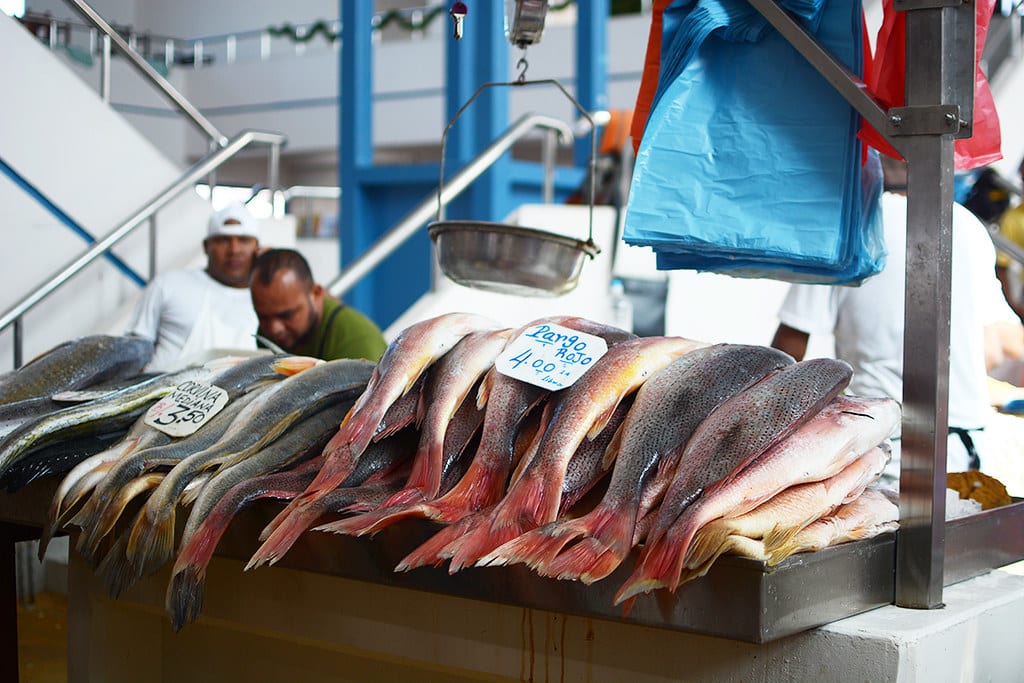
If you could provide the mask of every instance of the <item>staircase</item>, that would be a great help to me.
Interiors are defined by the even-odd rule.
[[[0,134],[0,199],[5,218],[0,229],[4,242],[0,265],[4,273],[4,287],[0,289],[0,311],[8,308],[89,246],[56,214],[60,213],[98,239],[129,216],[139,205],[175,180],[182,173],[51,52],[12,18],[0,15],[0,91],[7,95]],[[24,317],[24,360],[63,341],[82,334],[104,332],[103,324],[137,297],[140,285],[107,259],[99,259],[85,269],[72,285],[60,289]],[[194,193],[184,193],[159,213],[158,270],[180,267],[197,256],[210,207]],[[144,280],[149,280],[148,230],[142,229],[113,249],[122,262]],[[9,330],[0,335],[0,371],[12,368],[12,336]],[[39,201],[48,200],[49,208]]]

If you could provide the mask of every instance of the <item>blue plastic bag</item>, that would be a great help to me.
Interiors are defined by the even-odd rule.
[[[877,217],[863,191],[857,112],[744,0],[702,0],[676,3],[666,10],[660,85],[638,153],[625,220],[624,238],[629,244],[653,246],[658,256],[658,268],[708,270],[746,277],[769,277],[799,282],[849,283],[879,272],[884,264],[884,243]],[[803,5],[798,9],[821,44],[854,70],[862,68],[861,13],[859,1],[835,0],[827,5]]]

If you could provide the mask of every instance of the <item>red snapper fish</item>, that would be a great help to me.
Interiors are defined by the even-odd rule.
[[[733,476],[773,445],[785,438],[829,403],[847,386],[852,376],[852,369],[846,362],[830,359],[812,359],[785,367],[723,403],[695,430],[680,457],[673,482],[666,493],[636,569],[616,597],[616,604],[638,593],[665,586],[675,586],[682,562],[671,545],[659,542],[684,509],[699,497],[707,486]]]
[[[605,428],[623,399],[639,389],[648,378],[677,358],[706,344],[678,337],[648,337],[623,342],[609,349],[579,380],[547,404],[543,421],[546,425],[536,454],[488,517],[482,518],[471,529],[441,530],[440,535],[456,535],[439,555],[451,558],[451,573],[473,563],[502,544],[532,529],[555,520],[560,507],[562,487],[570,460],[584,439],[594,440]],[[413,551],[401,564],[404,569],[437,562],[439,558]]]
[[[656,500],[659,494],[653,490],[663,481],[667,487],[676,465],[675,458],[694,430],[719,404],[772,372],[794,363],[791,357],[770,347],[721,344],[690,351],[656,373],[641,387],[623,426],[606,453],[606,460],[615,462],[611,481],[603,499],[592,511],[582,517],[549,524],[516,538],[484,557],[479,563],[491,565],[525,563],[542,575],[583,581],[589,584],[610,574],[625,558],[633,545],[634,531],[643,499]]]
[[[331,525],[332,532],[356,535],[372,534],[404,518],[428,518],[450,523],[495,504],[505,492],[513,466],[517,437],[526,417],[550,392],[544,389],[503,374],[492,368],[483,379],[477,401],[478,407],[486,407],[480,443],[467,472],[451,491],[434,500],[387,507]],[[513,340],[528,329],[537,325],[554,323],[577,331],[600,336],[610,347],[636,336],[617,328],[576,317],[554,317],[535,320],[523,326],[512,335]]]

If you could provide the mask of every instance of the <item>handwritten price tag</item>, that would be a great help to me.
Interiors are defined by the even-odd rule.
[[[226,391],[219,387],[201,382],[187,381],[177,386],[171,393],[152,406],[146,414],[144,423],[173,437],[186,436],[192,434],[224,408],[229,399]]]
[[[503,374],[547,389],[558,390],[572,385],[600,358],[607,352],[607,343],[601,338],[554,324],[540,324],[531,327],[508,345],[495,361],[496,369]]]

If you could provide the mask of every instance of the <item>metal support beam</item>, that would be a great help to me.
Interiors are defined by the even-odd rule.
[[[942,607],[945,527],[946,450],[948,427],[948,391],[954,135],[928,133],[908,137],[900,146],[908,163],[908,198],[903,387],[904,414],[901,453],[900,507],[901,527],[898,535],[895,598],[898,606],[930,609]],[[973,87],[965,93],[958,88],[955,65],[958,60],[974,60],[973,44],[968,52],[953,48],[958,33],[956,8],[915,9],[906,14],[906,99],[907,107],[958,104],[973,98]],[[973,13],[970,33],[973,37]]]

